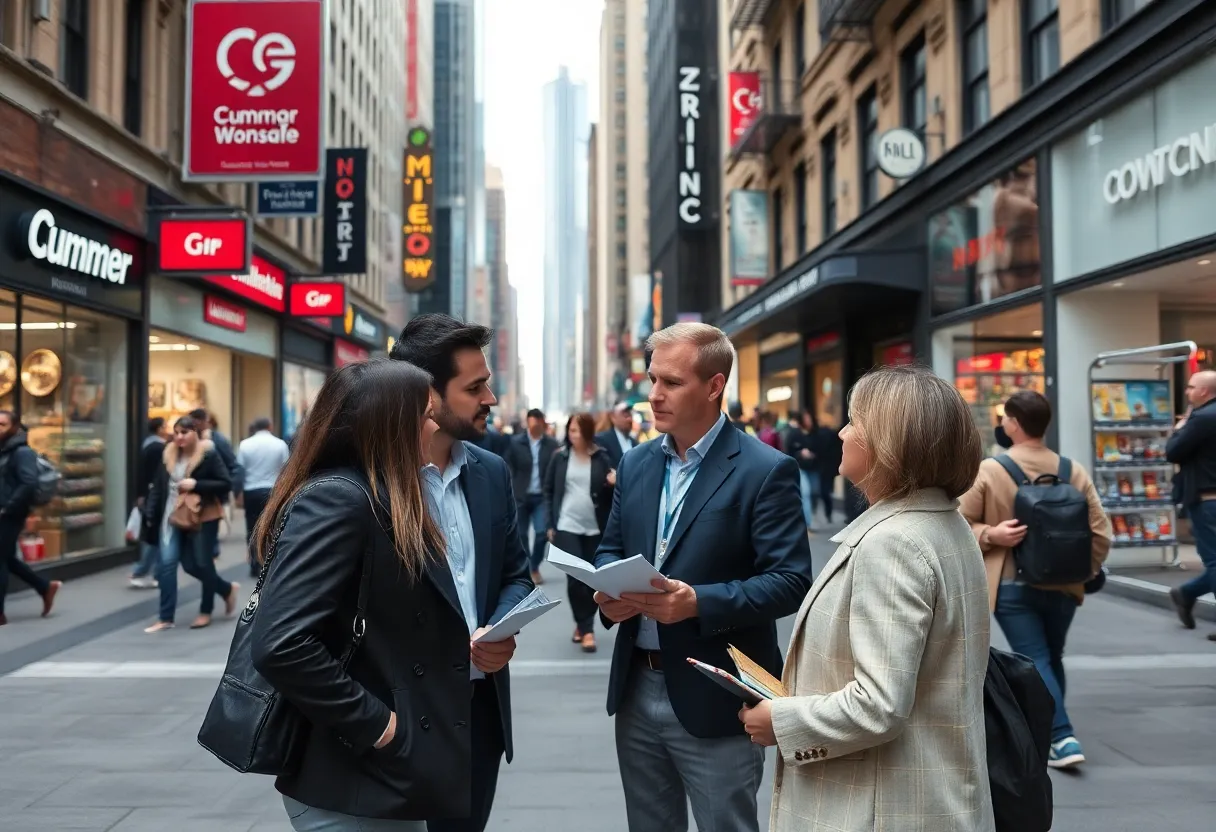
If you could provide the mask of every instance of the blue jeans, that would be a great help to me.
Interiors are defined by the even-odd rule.
[[[813,527],[814,508],[819,489],[819,473],[812,471],[800,470],[800,486],[805,524],[809,530]]]
[[[517,503],[517,521],[521,535],[525,535],[529,522],[534,533],[534,539],[530,559],[530,567],[532,571],[537,571],[543,561],[548,527],[547,511],[542,494],[528,494],[525,498]]]
[[[1179,589],[1184,598],[1193,603],[1207,593],[1216,593],[1216,501],[1208,501],[1200,502],[1188,508],[1197,551],[1204,567],[1204,572],[1182,585]]]
[[[211,615],[216,595],[226,599],[233,590],[233,585],[220,579],[216,572],[212,552],[218,538],[219,520],[214,520],[203,524],[197,532],[186,532],[176,529],[172,529],[167,545],[162,546],[158,580],[160,595],[160,609],[159,620],[163,622],[174,622],[177,605],[178,588],[177,573],[179,563],[185,572],[198,580],[202,586],[202,594],[200,602],[200,615]]]
[[[131,578],[142,578],[151,575],[155,575],[159,569],[160,548],[145,542],[141,542],[141,556],[140,560],[132,572]]]
[[[1032,660],[1044,681],[1055,703],[1055,711],[1052,728],[1052,743],[1074,735],[1074,731],[1065,708],[1065,674],[1062,660],[1067,634],[1078,606],[1076,599],[1063,592],[1039,589],[1023,584],[1003,583],[999,586],[995,616],[1013,651]]]

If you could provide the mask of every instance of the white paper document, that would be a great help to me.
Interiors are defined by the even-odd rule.
[[[490,629],[474,640],[476,642],[500,642],[518,634],[524,626],[538,618],[561,603],[561,600],[550,600],[540,588],[536,588]]]
[[[651,585],[651,581],[665,577],[641,554],[609,564],[597,570],[593,565],[550,544],[548,548],[548,559],[551,564],[575,579],[617,600],[626,592],[656,594],[662,592]]]

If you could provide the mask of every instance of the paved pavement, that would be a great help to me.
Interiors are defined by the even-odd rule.
[[[0,676],[0,815],[3,832],[215,832],[288,832],[269,779],[232,773],[196,745],[194,736],[226,653],[232,625],[224,623],[196,633],[184,628],[155,636],[142,634],[142,619]],[[1057,829],[1073,832],[1143,830],[1178,832],[1209,828],[1216,811],[1216,751],[1216,647],[1199,632],[1183,632],[1168,613],[1116,597],[1089,598],[1078,617],[1070,644],[1070,710],[1091,761],[1081,774],[1056,776]],[[528,629],[513,664],[517,757],[501,779],[491,830],[624,832],[623,804],[612,740],[612,724],[603,711],[611,634],[602,637],[600,653],[587,657],[569,642],[569,612],[560,608]],[[832,552],[823,534],[812,542],[818,564]],[[38,626],[22,619],[0,632],[0,649],[15,627]],[[547,570],[551,594],[564,597],[564,586]],[[761,791],[766,816],[770,783],[767,779]],[[186,602],[178,616],[187,621],[194,605]]]

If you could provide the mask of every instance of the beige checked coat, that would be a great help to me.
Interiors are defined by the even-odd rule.
[[[878,502],[831,540],[841,544],[815,582],[798,613],[782,679],[791,697],[775,701],[772,711],[778,750],[770,832],[994,832],[986,759],[983,689],[989,649],[989,609],[985,569],[977,543],[955,500],[931,488],[899,502]]]

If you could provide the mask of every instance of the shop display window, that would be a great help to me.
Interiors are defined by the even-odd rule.
[[[327,372],[297,364],[284,362],[282,366],[283,379],[282,388],[283,401],[282,406],[282,436],[289,441],[293,438],[306,417],[327,377]]]
[[[842,428],[846,419],[844,411],[843,370],[843,363],[840,359],[816,362],[812,369],[814,410],[817,420],[821,427],[836,429]]]
[[[781,421],[787,420],[790,412],[798,409],[801,398],[799,388],[798,370],[790,369],[770,375],[763,381],[763,404],[761,409],[771,412]]]
[[[951,379],[971,409],[975,423],[980,431],[986,453],[991,456],[1004,452],[996,443],[994,430],[1003,415],[1003,403],[1013,393],[1023,390],[1032,390],[1045,395],[1046,391],[1040,305],[1034,305],[938,331],[933,338],[934,369],[939,375]]]
[[[40,539],[37,546],[22,547],[27,560],[52,560],[124,544],[127,509],[127,430],[128,344],[126,323],[122,320],[49,301],[25,297],[20,310],[20,358],[16,382],[20,390],[19,416],[26,427],[30,446],[56,466],[62,478],[57,496],[48,504],[35,509],[28,523],[27,534]]]

